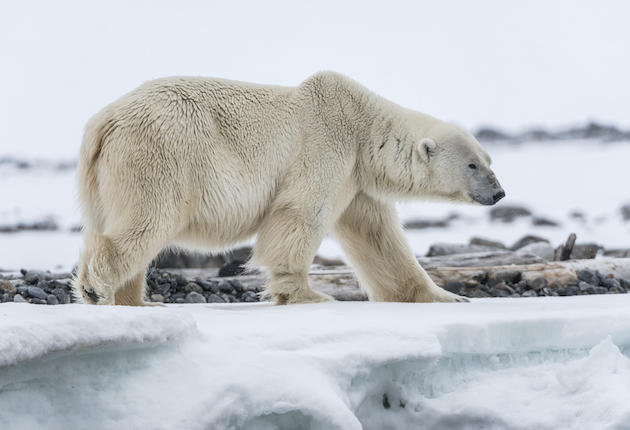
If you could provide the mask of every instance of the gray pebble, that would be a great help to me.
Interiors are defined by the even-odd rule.
[[[548,286],[548,284],[547,280],[543,277],[539,277],[532,280],[527,281],[528,286],[532,288],[533,290],[538,291]]]
[[[59,303],[58,299],[57,298],[54,294],[49,294],[46,300],[48,305],[58,305]]]
[[[259,301],[258,296],[255,292],[251,291],[247,291],[243,293],[241,297],[241,300],[245,302],[257,302]]]
[[[64,304],[70,303],[70,297],[67,293],[65,289],[58,287],[51,292],[57,297],[59,303]]]
[[[233,288],[231,284],[225,281],[221,281],[218,285],[219,290],[223,293],[231,293]]]
[[[521,294],[521,297],[537,297],[537,293],[533,290],[527,290]]]
[[[37,298],[42,300],[46,300],[48,296],[48,295],[42,288],[35,286],[30,286],[32,287],[28,287],[28,294],[32,297]]]
[[[615,279],[609,278],[605,278],[601,281],[600,285],[608,289],[619,289],[621,285],[620,286],[620,282]]]
[[[186,297],[186,302],[191,303],[206,303],[206,299],[204,296],[197,292],[193,291],[193,292],[188,293]]]
[[[212,294],[208,296],[207,302],[210,303],[225,303],[225,301],[223,298],[216,294]]]
[[[31,303],[36,304],[47,304],[47,301],[43,299],[36,298],[32,298],[31,301]]]
[[[25,303],[28,301],[20,294],[16,294],[13,299],[14,302],[17,303]]]
[[[154,302],[164,302],[164,296],[160,294],[152,294],[150,297],[151,301]]]
[[[580,281],[578,285],[581,294],[595,294],[595,286],[589,283],[584,281]]]
[[[596,273],[596,272],[590,270],[584,269],[586,270],[580,270],[577,275],[578,279],[579,280],[588,283],[592,285],[599,285],[599,278]]]
[[[208,291],[213,293],[217,293],[220,291],[216,282],[209,281],[203,280],[199,278],[195,278],[195,282],[202,287],[204,291]]]
[[[184,285],[183,291],[186,293],[195,292],[199,294],[200,294],[204,293],[202,287],[193,282],[190,282]]]
[[[463,282],[459,281],[449,281],[444,287],[445,290],[455,294],[458,294],[460,290],[464,289],[465,288],[465,284]],[[247,295],[247,292],[243,294],[243,297],[246,293]]]

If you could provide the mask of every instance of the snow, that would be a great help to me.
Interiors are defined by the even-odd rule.
[[[268,304],[174,305],[158,308],[92,307],[84,305],[40,306],[21,304],[0,304],[0,405],[0,426],[3,430],[45,428],[183,428],[270,429],[293,428],[332,429],[375,429],[418,428],[435,429],[504,428],[623,429],[630,417],[630,295],[604,295],[560,298],[508,299],[477,299],[468,304],[333,303],[312,305],[273,306]]]

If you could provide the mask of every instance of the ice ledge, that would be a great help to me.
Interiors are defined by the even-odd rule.
[[[38,306],[23,304],[8,303],[0,305],[0,368],[45,356],[51,353],[82,350],[99,347],[116,347],[147,344],[157,344],[181,337],[196,327],[195,320],[183,312],[177,312],[156,308],[105,307],[82,305]]]

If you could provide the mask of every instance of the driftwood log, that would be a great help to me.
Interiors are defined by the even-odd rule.
[[[581,270],[587,269],[599,272],[605,276],[630,280],[630,258],[603,258],[583,260],[572,260],[547,262],[536,256],[524,255],[508,251],[489,252],[431,257],[423,257],[418,259],[420,263],[439,286],[443,286],[453,281],[460,281],[466,284],[476,284],[484,280],[506,276],[518,272],[523,281],[544,278],[551,287],[577,283],[577,273]],[[309,274],[310,282],[314,289],[330,295],[339,300],[367,300],[366,294],[360,288],[351,268],[347,266],[329,266],[313,265]],[[234,277],[218,278],[214,269],[182,269],[172,271],[180,273],[188,277],[201,277],[219,280],[239,279],[246,289],[260,289],[266,281],[265,275],[256,273]]]

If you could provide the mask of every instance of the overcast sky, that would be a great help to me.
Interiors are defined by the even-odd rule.
[[[630,1],[439,1],[431,2],[409,1],[349,2],[327,1],[303,2],[171,1],[105,1],[3,1],[0,7],[0,154],[75,157],[86,120],[104,105],[149,79],[169,75],[201,75],[294,86],[317,70],[330,69],[345,73],[382,95],[398,103],[473,128],[488,123],[515,130],[528,125],[560,126],[595,119],[628,127],[630,122]]]

